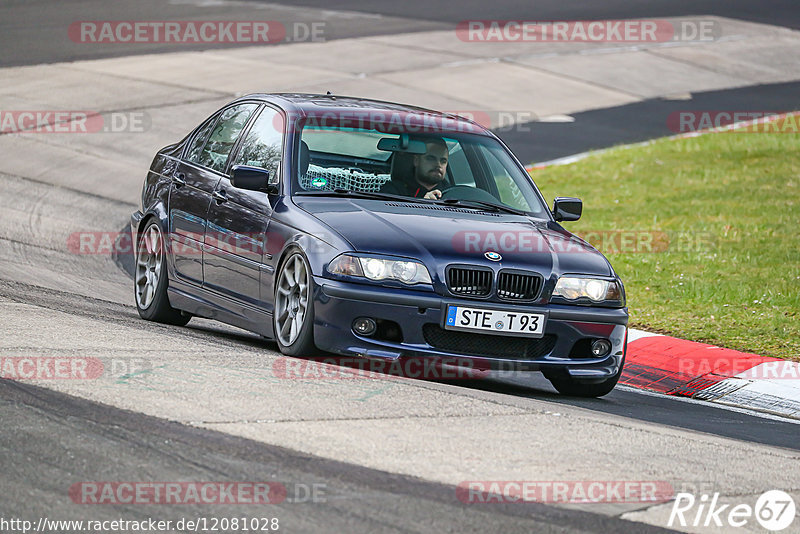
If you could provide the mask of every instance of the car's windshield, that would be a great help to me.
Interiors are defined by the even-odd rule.
[[[404,134],[400,132],[384,133],[375,129],[307,125],[302,129],[297,172],[293,186],[294,193],[314,194],[340,190],[360,192],[377,192],[410,197],[460,201],[477,207],[480,203],[504,206],[545,219],[547,211],[530,178],[514,161],[505,148],[492,137],[458,132]],[[441,193],[431,196],[429,190]]]

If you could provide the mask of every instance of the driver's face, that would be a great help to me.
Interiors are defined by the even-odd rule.
[[[427,144],[427,152],[423,155],[419,155],[415,156],[416,179],[421,185],[434,186],[443,180],[446,172],[448,161],[448,152],[447,148],[436,144]]]

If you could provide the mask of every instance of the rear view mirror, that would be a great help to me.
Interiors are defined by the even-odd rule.
[[[381,138],[378,143],[377,148],[383,151],[398,152],[402,152],[414,154],[424,154],[428,151],[424,141],[410,139],[408,134],[403,133],[397,138]]]
[[[576,221],[580,219],[582,212],[582,202],[580,199],[571,197],[558,197],[554,199],[553,209],[552,212],[556,221]]]
[[[231,183],[234,187],[247,190],[267,192],[273,195],[277,190],[277,184],[269,184],[270,174],[268,170],[262,168],[243,165],[236,165],[232,168],[231,175]]]

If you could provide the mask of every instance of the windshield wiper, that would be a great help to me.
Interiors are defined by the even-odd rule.
[[[384,200],[408,202],[418,203],[430,201],[424,199],[386,193],[358,191],[346,189],[336,189],[332,190],[308,191],[295,193],[296,195],[311,196],[344,196],[360,198],[377,199]]]
[[[410,197],[392,194],[376,192],[369,192],[346,189],[336,189],[332,190],[306,191],[296,193],[296,195],[311,196],[342,196],[416,203],[431,203],[440,205],[455,206],[477,209],[496,212],[499,211],[519,215],[528,215],[525,211],[520,210],[503,205],[477,200],[452,199],[438,200]]]
[[[508,206],[485,201],[468,199],[446,199],[437,201],[436,204],[455,205],[471,208],[482,209],[489,211],[502,211],[508,213],[520,215],[527,215],[527,212],[513,208]]]

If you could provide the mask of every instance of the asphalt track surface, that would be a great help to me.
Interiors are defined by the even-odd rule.
[[[464,506],[455,497],[455,487],[338,461],[123,410],[21,382],[0,380],[0,409],[3,425],[0,435],[0,517],[117,519],[243,516],[242,507],[134,506],[76,507],[66,495],[70,484],[84,480],[278,480],[293,488],[320,482],[327,488],[325,500],[286,503],[243,513],[250,517],[276,516],[286,532],[661,532],[665,530],[603,514],[537,504]],[[64,252],[61,230],[56,226],[118,228],[135,206],[78,190],[3,174],[4,216],[0,223],[0,301],[3,307],[18,304],[111,326],[130,326],[146,334],[167,334],[188,344],[217,344],[245,356],[274,351],[274,345],[242,332],[201,321],[179,329],[140,321],[131,302],[129,273],[108,258],[77,258]],[[793,423],[621,388],[601,399],[581,400],[558,396],[544,379],[537,375],[524,379],[463,382],[456,386],[432,382],[420,385],[430,391],[445,391],[466,401],[477,399],[523,408],[541,406],[592,416],[606,414],[705,436],[719,436],[743,442],[800,451],[800,426]],[[428,3],[375,2],[369,9],[384,16],[369,26],[358,15],[336,27],[336,37],[441,28],[466,18],[608,18],[715,14],[798,27],[796,2],[560,2],[514,3],[453,2],[432,10]],[[97,1],[75,2],[7,2],[0,6],[2,66],[119,55],[124,52],[110,48],[82,51],[56,38],[66,22],[83,19],[181,20],[197,13],[196,2],[110,4]],[[609,125],[631,124],[625,117],[670,109],[670,101],[648,101],[639,104],[581,114],[582,124],[597,125],[582,132],[569,130],[570,124],[541,125],[546,147],[531,153],[532,160],[544,160],[599,146],[592,139],[608,136]],[[798,89],[796,83],[694,95],[725,110],[758,100],[760,108],[784,109]],[[287,11],[270,6],[251,8],[245,2],[215,8],[212,1],[204,14],[209,19],[224,13],[234,18],[247,18],[257,8],[261,19]],[[658,125],[645,122],[642,131],[631,132],[620,126],[616,139],[634,141],[664,134]],[[363,10],[359,4],[318,2],[325,9]],[[529,139],[507,138],[512,147],[524,153]],[[91,297],[99,291],[112,295],[105,300]],[[75,218],[74,206],[81,206],[81,221]]]
[[[122,410],[24,383],[2,380],[0,384],[0,409],[4,427],[0,433],[1,517],[76,519],[145,519],[149,517],[175,521],[184,517],[278,517],[285,532],[484,532],[488,530],[502,532],[659,532],[664,530],[584,510],[568,510],[540,504],[464,505],[457,500],[454,487],[349,464]],[[473,399],[531,410],[544,406],[555,412],[616,415],[625,418],[710,436],[715,435],[797,451],[799,425],[697,403],[620,388],[600,400],[571,399],[557,395],[542,377],[534,373],[528,378],[485,380],[451,384],[425,381],[421,387],[459,397],[465,406]],[[76,482],[97,480],[142,481],[204,480],[279,481],[292,491],[318,483],[325,487],[324,499],[312,502],[286,502],[253,510],[246,507],[129,505],[77,506],[67,497],[67,489]],[[86,297],[66,283],[63,291],[24,283],[0,282],[0,298],[4,302],[91,321],[113,331],[117,327],[133,328],[145,335],[167,334],[186,349],[206,343],[224,347],[247,361],[273,351],[275,345],[258,337],[206,321],[195,321],[183,329],[141,321],[130,304]],[[17,251],[16,262],[29,263],[27,270],[36,278],[70,270],[70,256],[53,253],[46,243],[34,244],[29,236],[21,235],[18,243],[3,242],[4,249]],[[130,285],[127,274],[107,259],[82,270],[97,284]],[[116,213],[120,208],[96,198],[100,208]],[[40,186],[31,185],[32,192],[41,198]],[[590,435],[575,435],[575,440],[592,440]]]
[[[466,505],[457,501],[454,487],[308,455],[294,451],[110,407],[21,382],[0,380],[0,411],[4,423],[0,438],[0,495],[0,517],[22,517],[34,521],[43,514],[52,519],[115,519],[140,520],[150,517],[174,521],[186,517],[278,517],[285,532],[486,532],[487,527],[496,532],[661,532],[665,530],[585,511],[567,510],[540,504]],[[545,379],[533,374],[530,379],[471,381],[454,386],[430,381],[426,388],[440,388],[468,400],[474,398],[525,407],[533,403],[551,404],[552,410],[576,408],[591,413],[605,413],[677,428],[800,451],[798,425],[685,401],[620,388],[601,399],[569,399],[555,394]],[[77,506],[67,498],[67,489],[75,482],[99,480],[144,481],[206,480],[279,481],[295,499],[256,510],[239,506],[137,506],[133,505]],[[248,335],[203,324],[180,329],[138,321],[134,310],[125,305],[37,287],[0,282],[0,295],[5,299],[111,324],[127,324],[147,332],[167,329],[175,336],[227,345],[238,351],[270,350],[272,344]],[[317,483],[325,488],[320,500],[310,501],[304,489]]]
[[[800,13],[795,2],[788,0],[769,0],[758,2],[743,0],[607,0],[601,2],[590,0],[515,0],[495,2],[487,2],[480,0],[464,0],[457,2],[426,2],[418,0],[407,2],[397,2],[390,0],[380,0],[369,2],[354,0],[327,2],[323,0],[300,0],[296,5],[363,11],[389,16],[410,16],[425,20],[454,23],[471,19],[502,20],[599,20],[666,17],[688,15],[716,15],[800,29]]]
[[[2,3],[0,10],[0,67],[92,59],[130,55],[243,46],[224,44],[209,45],[156,43],[138,44],[78,44],[69,39],[67,28],[76,21],[131,20],[277,20],[289,27],[293,24],[325,23],[325,40],[433,30],[452,29],[459,21],[473,19],[577,20],[715,15],[792,28],[800,28],[800,8],[794,0],[771,0],[763,2],[736,0],[675,1],[671,0],[595,2],[591,0],[567,2],[550,0],[534,2],[523,1],[487,2],[472,0],[464,2],[398,2],[381,0],[376,2],[307,0],[296,2],[266,2],[259,0],[210,1],[206,0],[139,0],[135,2],[21,0]],[[795,82],[693,93],[691,105],[681,100],[652,99],[627,105],[575,113],[573,122],[531,122],[495,131],[524,163],[545,161],[577,153],[674,134],[664,120],[672,111],[701,110],[762,110],[784,112],[800,109],[800,84]]]
[[[187,0],[138,0],[134,2],[109,2],[102,0],[63,1],[57,0],[13,0],[0,5],[0,66],[13,66],[175,51],[175,45],[168,43],[151,43],[138,45],[135,49],[124,43],[104,44],[89,44],[72,42],[68,33],[69,26],[76,21],[153,21],[222,20],[277,21],[283,24],[323,22],[325,26],[325,40],[449,28],[452,24],[401,17],[385,17],[372,14],[337,10],[335,3],[323,4],[319,7],[300,7],[290,2],[266,2]],[[245,46],[241,44],[186,44],[179,45],[181,50],[199,50]]]
[[[224,20],[276,20],[284,23],[321,21],[326,23],[325,39],[333,39],[453,28],[460,21],[473,19],[504,20],[582,20],[715,15],[798,29],[800,25],[800,11],[795,0],[768,0],[756,2],[745,0],[618,0],[598,2],[594,0],[565,1],[559,0],[513,0],[489,2],[478,0],[443,2],[381,0],[369,2],[359,1],[302,0],[298,2],[278,2],[255,0],[221,1],[197,0],[138,0],[134,2],[109,2],[102,0],[9,0],[0,5],[0,66],[8,66],[68,61],[144,53],[171,52],[176,48],[171,44],[143,44],[134,50],[126,44],[90,45],[71,42],[66,29],[76,21],[130,20],[139,21]],[[230,46],[222,44],[216,46],[185,44],[180,47],[185,50],[219,48]]]
[[[774,113],[784,113],[800,109],[800,82],[766,84],[733,89],[692,93],[691,103],[661,98],[647,100],[623,106],[585,111],[572,115],[574,122],[533,122],[495,131],[521,161],[543,162],[571,155],[621,144],[635,143],[682,133],[669,128],[665,119],[673,113],[691,111],[702,112],[732,110],[761,110]]]
[[[87,518],[87,512],[76,513],[76,506],[64,496],[73,480],[101,480],[104,474],[112,473],[116,480],[140,481],[144,472],[161,481],[185,480],[188,476],[203,480],[276,481],[286,486],[287,498],[281,504],[259,506],[257,511],[229,505],[137,506],[119,504],[92,508],[91,519],[100,521],[121,518],[132,521],[154,518],[176,522],[182,518],[237,517],[279,518],[281,532],[486,532],[488,528],[497,532],[585,533],[632,532],[654,533],[671,531],[586,512],[560,509],[533,503],[513,504],[464,505],[455,498],[454,488],[334,461],[322,460],[284,449],[90,403],[40,388],[2,380],[0,384],[0,409],[3,419],[0,491],[4,495],[0,508],[0,517],[30,518],[34,522],[45,512],[50,519]],[[312,494],[314,485],[326,489]]]
[[[733,89],[701,92],[693,92],[691,102],[658,98],[617,107],[591,110],[573,114],[574,122],[532,122],[494,131],[523,162],[543,162],[575,154],[622,144],[634,143],[684,133],[670,129],[665,118],[677,112],[707,112],[733,110],[770,112],[778,114],[800,109],[800,82],[783,83],[751,86]]]

